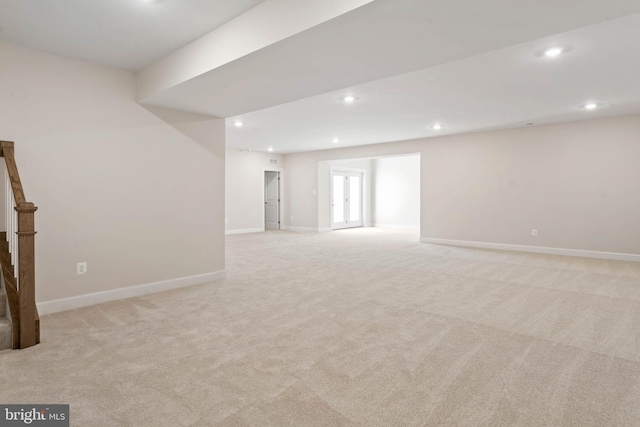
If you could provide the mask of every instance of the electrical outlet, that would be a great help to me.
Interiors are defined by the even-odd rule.
[[[228,218],[225,218],[225,224],[228,224],[229,221]]]
[[[290,221],[293,221],[294,217],[292,216],[290,216]]]
[[[79,262],[81,263],[77,263],[77,275],[81,275],[86,273],[87,271],[87,262]]]
[[[538,235],[538,230],[536,229],[532,229],[531,234],[532,236],[537,237]]]

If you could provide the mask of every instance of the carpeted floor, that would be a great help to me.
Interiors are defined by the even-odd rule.
[[[356,229],[323,234],[276,232],[227,236],[228,279],[221,282],[42,317],[43,344],[25,351],[0,351],[0,403],[71,403],[72,426],[604,426],[640,426],[640,264],[599,260],[457,248],[416,243],[419,236],[385,229]]]

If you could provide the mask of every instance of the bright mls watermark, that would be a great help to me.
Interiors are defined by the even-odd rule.
[[[21,426],[61,427],[69,427],[69,405],[15,405],[4,405],[0,404],[0,427]]]

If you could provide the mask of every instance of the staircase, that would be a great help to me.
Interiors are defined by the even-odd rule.
[[[7,232],[0,232],[0,267],[3,278],[2,282],[4,286],[0,286],[0,350],[9,349],[13,347],[13,328],[11,323],[7,317],[7,306],[6,281],[9,280],[11,284],[15,286],[15,278],[13,274],[14,269],[12,264],[7,241]]]
[[[8,349],[12,348],[12,327],[9,321],[6,316],[6,306],[7,304],[6,299],[6,295],[4,290],[0,289],[0,350]]]
[[[23,349],[40,343],[40,331],[39,318],[35,301],[35,256],[34,237],[36,233],[34,226],[34,214],[38,207],[26,200],[15,160],[14,143],[9,141],[0,141],[0,156],[5,160],[5,186],[6,232],[0,232],[0,267],[2,279],[2,287],[0,291],[0,350],[8,348]]]

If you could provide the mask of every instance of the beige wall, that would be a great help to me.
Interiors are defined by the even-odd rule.
[[[16,141],[16,155],[27,198],[40,206],[36,216],[37,240],[37,300],[47,301],[224,270],[224,120],[143,107],[135,102],[135,77],[131,73],[66,59],[0,42],[0,139]],[[445,137],[288,155],[283,160],[273,154],[228,152],[231,183],[227,194],[229,229],[260,228],[262,184],[246,184],[249,174],[261,177],[269,158],[278,158],[285,167],[285,225],[319,229],[319,162],[412,153],[421,153],[421,233],[422,237],[640,254],[640,167],[640,115]],[[76,276],[76,262],[88,261],[88,274]],[[251,187],[249,199],[234,198]],[[531,237],[531,228],[539,229],[539,237]],[[249,209],[259,200],[260,209]]]
[[[283,166],[283,156],[276,154],[270,153],[239,151],[234,149],[227,149],[226,154],[226,177],[225,216],[227,221],[226,232],[254,232],[264,229],[264,170],[280,170]],[[271,159],[277,160],[277,164],[270,164]],[[282,174],[281,179],[286,180],[286,174]]]
[[[288,225],[313,228],[318,227],[318,197],[311,191],[318,188],[318,162],[336,159],[371,157],[413,153],[421,153],[421,237],[621,253],[640,254],[640,230],[637,219],[640,215],[640,169],[637,165],[640,158],[640,116],[630,116],[461,135],[287,155],[285,159],[287,174],[287,209],[294,218]],[[530,234],[534,227],[540,232],[536,238]]]
[[[39,207],[36,217],[36,242],[37,300],[41,302],[224,270],[224,120],[145,108],[135,102],[135,75],[126,72],[0,43],[0,139],[16,141],[16,156],[27,198]],[[76,262],[88,261],[88,274],[76,276]]]

